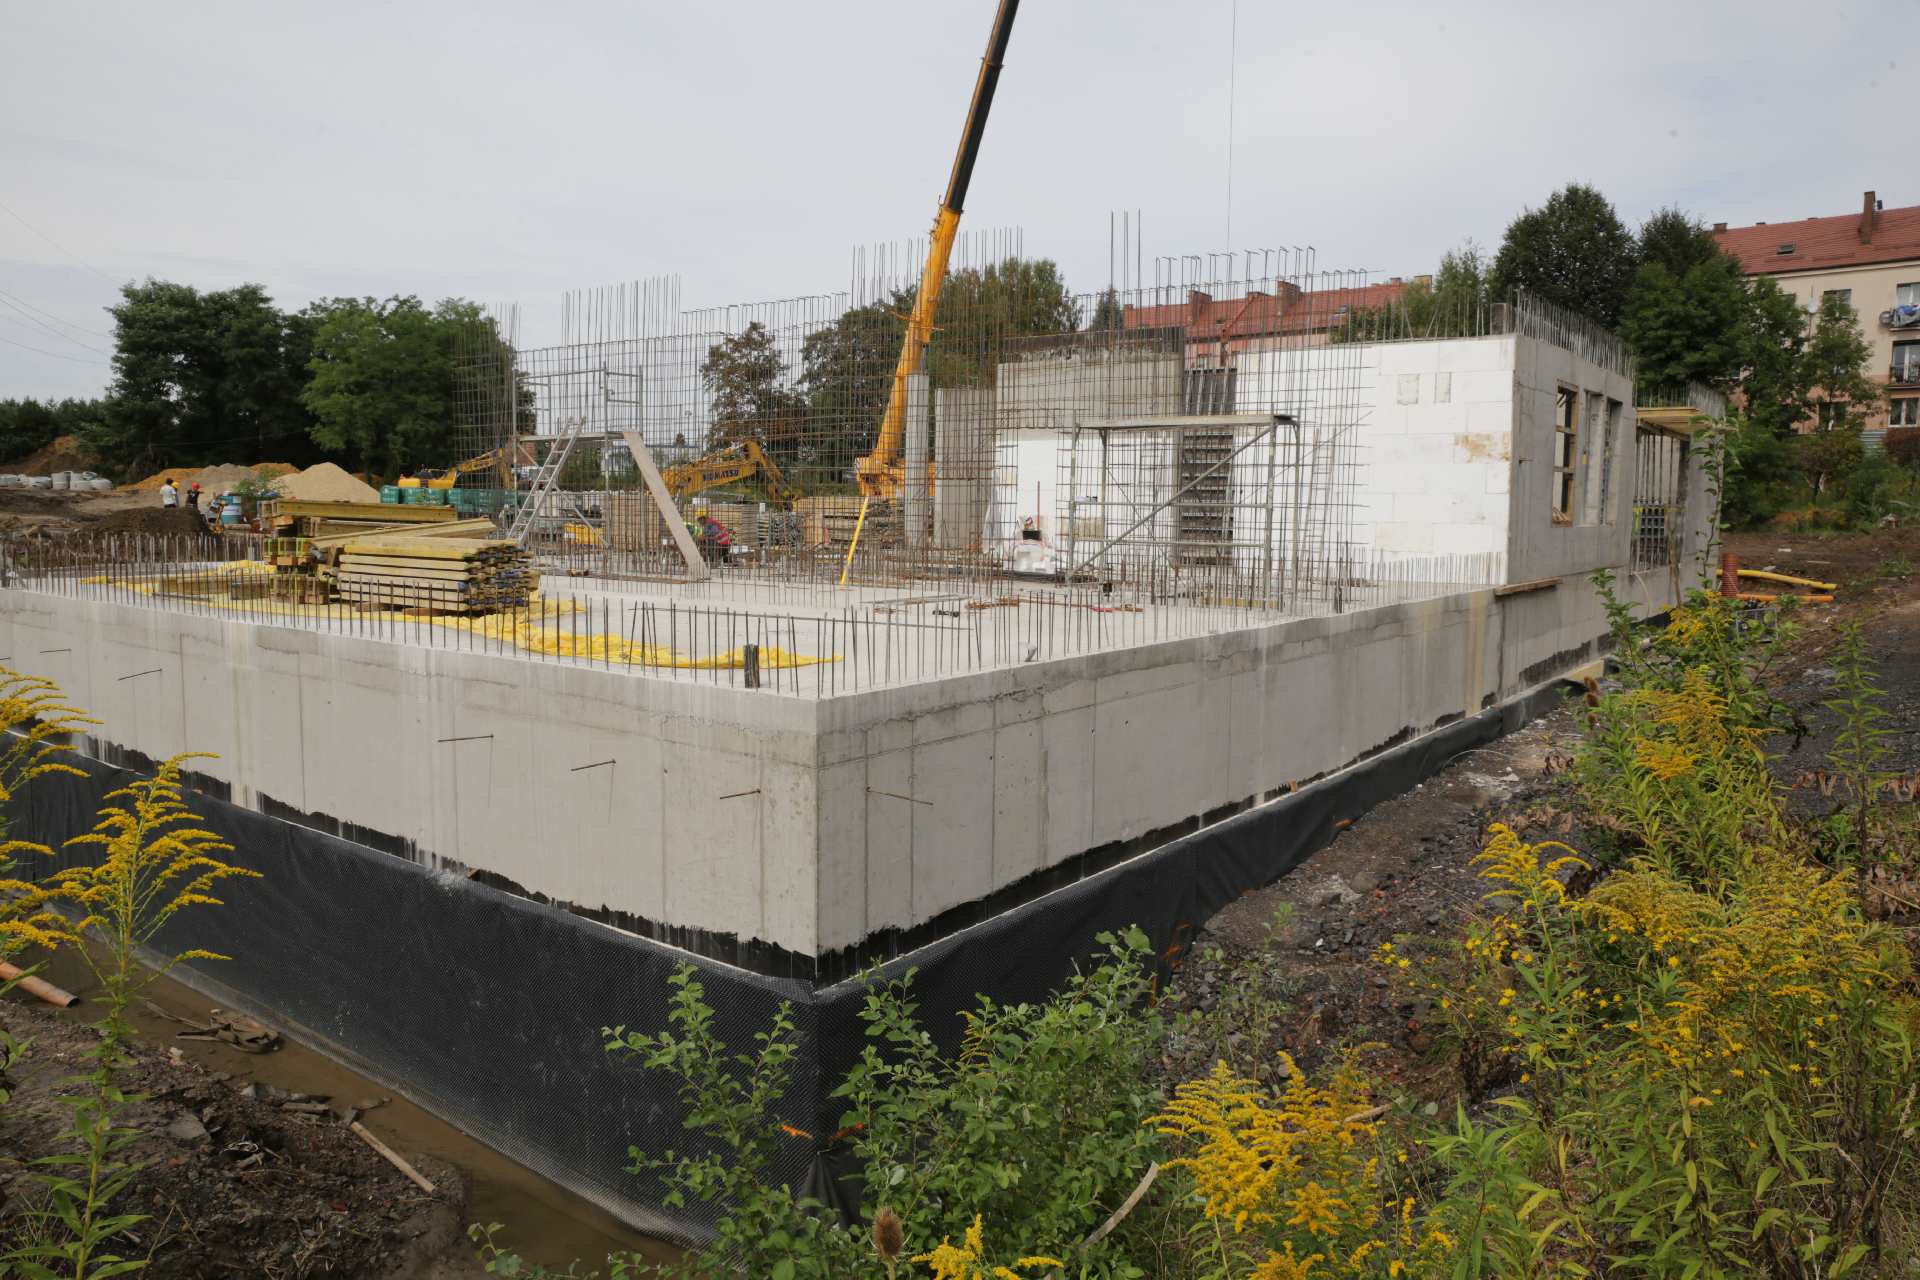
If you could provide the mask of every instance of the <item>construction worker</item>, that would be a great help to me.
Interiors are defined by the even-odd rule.
[[[187,497],[188,506],[196,515],[200,513],[201,495],[201,485],[195,481],[190,487]]]
[[[731,545],[731,532],[708,512],[699,514],[703,558],[713,563],[725,564]]]
[[[166,477],[159,491],[163,509],[177,509],[179,505],[179,492],[175,485],[172,477]]]

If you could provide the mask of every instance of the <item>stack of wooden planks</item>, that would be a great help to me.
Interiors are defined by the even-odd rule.
[[[801,521],[803,541],[808,545],[819,546],[832,544],[847,545],[860,521],[862,498],[850,495],[819,495],[799,499],[793,506]],[[869,508],[869,525],[861,531],[863,541],[883,523],[888,503],[874,503]]]
[[[511,541],[490,538],[442,537],[405,539],[388,536],[366,541],[350,541],[340,548],[333,575],[339,596],[367,607],[395,607],[434,613],[480,613],[526,606],[538,578],[526,553]]]

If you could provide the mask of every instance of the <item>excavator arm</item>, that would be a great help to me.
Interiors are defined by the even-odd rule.
[[[869,454],[856,460],[856,474],[862,493],[868,498],[895,499],[905,483],[902,453],[909,380],[922,367],[972,173],[1018,6],[1018,0],[1000,0],[946,191],[934,223],[931,244],[902,343],[876,445]]]
[[[663,479],[670,494],[679,501],[711,488],[759,475],[770,498],[783,504],[790,504],[798,495],[787,482],[782,470],[756,440],[749,439],[701,458],[665,469]]]

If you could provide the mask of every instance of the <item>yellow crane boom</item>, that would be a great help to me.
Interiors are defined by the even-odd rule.
[[[909,378],[920,369],[931,334],[963,206],[1016,13],[1019,0],[1000,0],[973,94],[946,193],[935,219],[929,252],[910,315],[876,444],[869,454],[856,460],[856,474],[863,496],[891,500],[899,495],[905,479],[901,458]]]

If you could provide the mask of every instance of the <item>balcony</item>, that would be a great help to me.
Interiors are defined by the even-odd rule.
[[[1920,305],[1898,305],[1879,314],[1879,321],[1882,328],[1898,330],[1920,329]]]
[[[1903,387],[1920,386],[1920,358],[1894,362],[1888,377],[1888,385],[1895,387]]]

